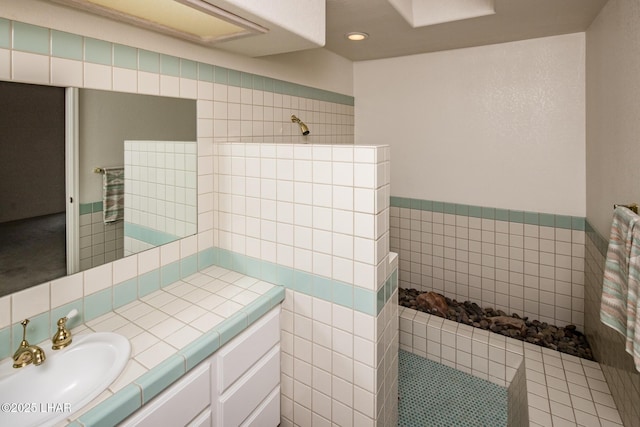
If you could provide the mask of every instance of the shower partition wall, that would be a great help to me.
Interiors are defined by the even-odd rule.
[[[484,307],[492,307],[559,326],[574,324],[579,330],[584,331],[584,262],[585,224],[584,218],[528,212],[392,197],[390,213],[390,249],[399,254],[399,275],[400,287],[439,292],[450,298],[460,301],[470,300]]]

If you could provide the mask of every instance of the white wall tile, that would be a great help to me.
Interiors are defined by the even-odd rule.
[[[105,265],[98,266],[84,272],[84,295],[86,296],[108,288],[113,285],[112,266],[111,264],[103,264]]]
[[[0,298],[0,329],[7,327],[11,325],[11,314],[12,316],[11,307],[11,295],[7,295]]]
[[[140,71],[138,73],[138,89],[139,93],[147,94],[152,95],[160,95],[160,79],[159,74]]]
[[[113,283],[118,284],[135,277],[138,275],[138,257],[134,256],[123,258],[116,261],[112,264],[113,268]]]
[[[353,187],[343,186],[335,186],[334,184],[332,197],[333,197],[332,203],[334,208],[344,210],[350,211],[354,210],[354,191]]]
[[[16,323],[22,321],[23,319],[32,317],[41,313],[49,311],[50,307],[50,283],[46,283],[41,285],[35,286],[12,294],[11,313],[12,323]]]
[[[164,75],[160,75],[160,94],[165,96],[180,97],[180,79],[179,77]]]
[[[137,92],[137,71],[135,70],[113,67],[113,90],[117,91],[126,92],[130,92],[134,93]]]
[[[47,56],[15,51],[13,51],[11,64],[12,66],[12,74],[14,80],[39,84],[49,84],[49,57]]]
[[[81,61],[78,61],[61,58],[51,57],[51,84],[58,86],[81,87],[83,86],[83,65]]]
[[[84,63],[84,86],[90,88],[97,89],[110,90],[112,87],[112,67],[104,65],[89,63]]]

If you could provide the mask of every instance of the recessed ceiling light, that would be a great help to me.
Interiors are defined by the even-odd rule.
[[[359,41],[367,39],[370,36],[366,33],[362,32],[350,32],[346,34],[345,35],[347,39],[354,41]]]

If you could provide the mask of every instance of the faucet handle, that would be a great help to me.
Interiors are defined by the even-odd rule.
[[[29,319],[24,319],[21,323],[21,324],[23,327],[23,342],[26,342],[26,330],[27,326],[30,321]]]
[[[77,309],[73,309],[68,315],[59,319],[57,323],[58,329],[52,338],[52,349],[55,350],[61,349],[69,345],[72,341],[72,336],[70,331],[66,327],[66,321],[78,314]]]
[[[32,363],[33,363],[34,353],[29,351],[32,347],[26,339],[26,330],[27,326],[30,321],[29,319],[25,319],[21,322],[20,322],[23,327],[23,338],[18,348],[15,352],[13,356],[14,363],[13,366],[15,368],[20,368]],[[38,364],[40,364],[44,361],[45,357],[43,352],[42,356],[38,355]],[[37,346],[33,346],[33,348],[37,348]]]

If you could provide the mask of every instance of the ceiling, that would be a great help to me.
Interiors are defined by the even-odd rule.
[[[326,0],[326,49],[354,61],[378,59],[499,43],[585,31],[608,0],[495,0],[495,14],[481,17],[416,28],[412,27],[396,10],[388,0]],[[345,33],[359,31],[367,33],[371,36],[364,41],[354,42],[346,39]]]

